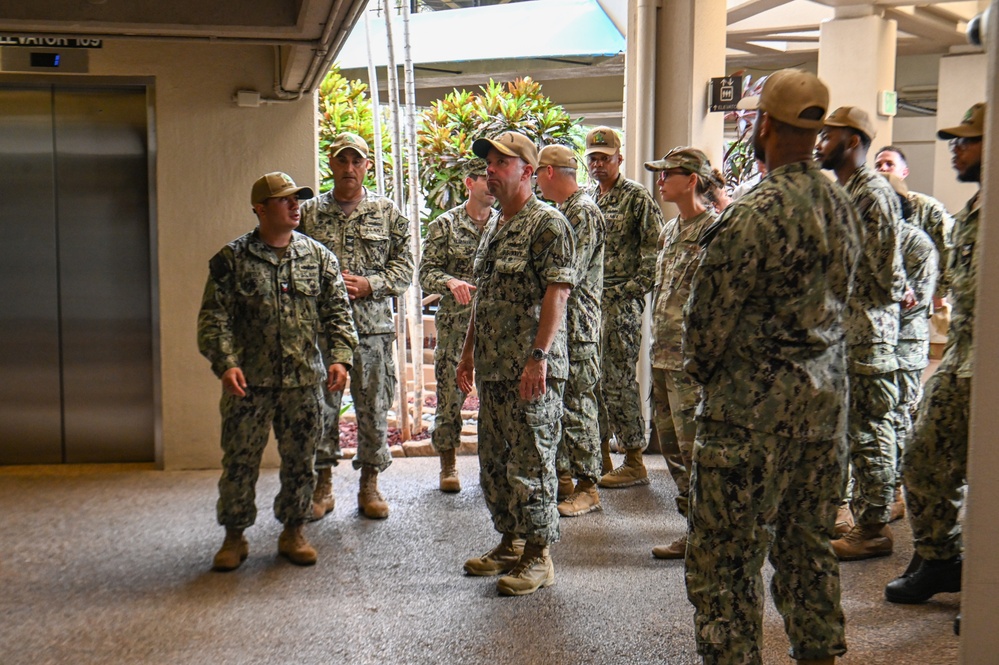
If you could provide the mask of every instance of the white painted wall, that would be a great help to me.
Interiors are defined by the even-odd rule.
[[[983,53],[943,56],[940,61],[937,129],[958,125],[965,113],[973,104],[985,100],[986,92],[988,57]],[[950,163],[951,156],[946,141],[938,141],[935,148],[934,171],[934,196],[944,203],[948,210],[958,212],[977,190],[977,186],[969,183],[958,183]]]
[[[295,103],[239,109],[230,99],[235,90],[253,88],[268,96],[272,87],[273,53],[270,47],[109,40],[103,49],[91,53],[91,75],[154,77],[155,187],[154,209],[158,268],[160,357],[162,376],[162,458],[165,469],[214,468],[220,466],[220,385],[196,347],[196,318],[211,256],[225,243],[255,227],[248,196],[253,181],[265,172],[283,170],[302,184],[315,186],[317,177],[317,149],[315,103],[311,97]],[[272,445],[265,462],[272,466],[277,459]]]

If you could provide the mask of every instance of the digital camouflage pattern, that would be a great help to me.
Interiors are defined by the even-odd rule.
[[[827,534],[833,530],[837,506],[829,498],[838,495],[845,478],[847,447],[843,437],[830,441],[813,441],[803,446],[799,440],[719,422],[700,423],[694,457],[689,528],[685,564],[688,597],[694,605],[697,651],[708,665],[761,665],[764,586],[761,570],[768,553],[774,570],[771,586],[773,602],[783,617],[793,659],[808,660],[843,654],[846,650],[838,560],[831,549]]]
[[[847,470],[846,414],[847,372],[845,317],[861,246],[859,220],[843,189],[826,178],[812,161],[776,167],[747,195],[730,206],[704,235],[705,245],[684,312],[683,356],[685,370],[705,386],[693,455],[686,574],[688,596],[694,604],[697,648],[708,663],[760,663],[763,594],[761,568],[768,553],[775,570],[772,587],[774,602],[784,619],[794,659],[816,659],[845,652],[837,558],[828,543]]]
[[[301,203],[301,220],[299,230],[323,244],[337,256],[345,273],[367,277],[373,291],[370,297],[356,300],[351,303],[357,331],[360,335],[394,333],[395,329],[391,298],[405,292],[412,280],[414,264],[410,243],[411,235],[409,222],[399,211],[391,200],[365,190],[364,197],[349,217],[344,214],[331,191]]]
[[[549,380],[547,392],[538,401],[526,402],[519,398],[519,380],[482,381],[478,385],[480,404],[478,427],[479,445],[480,485],[495,528],[500,533],[507,533],[539,543],[551,544],[559,540],[559,517],[557,509],[557,479],[554,471],[557,446],[561,438],[562,400],[562,381]]]
[[[477,381],[519,381],[534,346],[543,298],[549,285],[559,283],[572,285],[576,282],[574,238],[566,220],[556,209],[532,196],[519,212],[503,224],[490,224],[485,230],[474,260],[474,275],[477,289],[474,301],[475,329],[474,365]],[[565,380],[568,376],[565,324],[559,328],[549,352],[547,367],[549,379]]]
[[[877,374],[896,371],[895,347],[898,339],[899,317],[899,305],[905,293],[905,274],[899,245],[898,226],[902,216],[898,198],[888,180],[868,166],[864,164],[852,174],[844,186],[861,220],[863,253],[857,273],[853,296],[850,303],[847,331],[847,339],[851,362],[851,373]]]
[[[318,386],[291,388],[259,388],[250,386],[242,399],[224,392],[221,400],[222,428],[223,471],[218,484],[217,519],[219,524],[228,528],[244,529],[254,524],[256,517],[255,490],[262,456],[272,425],[277,439],[280,458],[280,490],[274,501],[274,515],[283,524],[302,523],[312,516],[312,499],[315,483],[313,462],[316,444],[320,438],[323,426],[321,394]]]
[[[390,466],[392,459],[387,443],[387,414],[395,399],[397,386],[395,358],[395,337],[389,334],[360,335],[349,374],[350,378],[349,388],[353,399],[357,429],[357,452],[352,461],[352,466],[357,469],[364,465],[374,466],[381,472]],[[339,416],[342,404],[343,392],[330,392],[323,388],[326,424],[323,438],[317,449],[316,468],[330,467],[343,457],[339,444]],[[336,414],[335,420],[330,414]]]
[[[701,386],[685,372],[652,367],[652,389],[654,401],[653,416],[661,452],[666,460],[668,469],[678,489],[676,501],[678,510],[685,518],[688,514],[689,478],[696,431],[696,411],[702,396]]]
[[[980,191],[955,218],[954,249],[948,268],[953,302],[952,322],[942,362],[927,383],[912,438],[904,452],[903,468],[907,507],[916,551],[926,560],[946,560],[958,555],[963,550],[961,526],[958,515],[963,499],[962,487],[966,480],[973,355],[973,329],[975,313],[976,286],[980,257],[978,244],[980,204]]]
[[[676,371],[683,371],[682,340],[683,310],[690,293],[691,284],[701,251],[700,239],[705,230],[716,221],[717,216],[711,208],[690,220],[681,220],[679,216],[666,223],[660,236],[655,285],[653,292],[652,331],[652,367]]]
[[[937,251],[939,259],[936,277],[936,287],[933,295],[937,298],[945,297],[949,290],[949,283],[945,274],[953,246],[952,236],[954,224],[954,220],[941,202],[931,196],[917,192],[910,192],[907,197],[912,209],[907,221],[923,231],[930,237]]]
[[[392,355],[385,356],[381,350],[394,339],[395,327],[391,298],[405,292],[412,280],[414,264],[410,243],[411,235],[409,222],[390,199],[365,190],[363,198],[349,216],[344,213],[331,191],[302,203],[300,230],[323,244],[338,256],[345,272],[368,278],[372,291],[371,295],[351,302],[355,324],[361,340],[371,334],[379,337],[359,346],[354,365],[363,365],[366,370],[360,382],[353,377],[359,370],[356,366],[351,373],[351,393],[358,418],[358,454],[353,463],[356,469],[362,459],[381,459],[387,455],[384,423],[393,399],[383,400],[382,395],[393,392],[396,382]],[[324,390],[326,433],[318,447],[316,464],[318,468],[328,468],[340,458],[338,425],[340,398]],[[362,427],[362,413],[371,415],[372,425]],[[369,349],[375,350],[375,357],[361,357]],[[391,460],[389,456],[380,469],[386,468]]]
[[[453,278],[473,283],[473,261],[482,233],[467,213],[465,205],[461,204],[442,214],[428,225],[419,271],[420,285],[425,294],[441,294],[435,318],[437,340],[434,355],[437,403],[431,439],[434,449],[438,452],[459,448],[462,422],[460,410],[466,396],[457,386],[456,371],[471,316],[472,304],[462,305],[454,298],[446,283]],[[498,218],[499,212],[493,209],[486,226]]]
[[[844,185],[858,212],[863,230],[863,253],[858,269],[853,297],[850,302],[847,336],[850,359],[850,401],[849,432],[854,483],[852,506],[856,522],[861,525],[885,524],[889,521],[891,504],[894,493],[897,446],[894,414],[899,405],[899,390],[895,374],[898,367],[897,349],[900,320],[900,304],[905,292],[905,274],[900,248],[898,227],[902,219],[900,202],[889,181],[865,164],[855,171]]]
[[[290,388],[316,385],[325,380],[327,373],[318,345],[320,334],[330,350],[327,364],[342,363],[349,366],[357,337],[350,315],[350,307],[336,256],[310,239],[295,232],[282,260],[260,239],[256,230],[229,243],[212,258],[198,318],[198,343],[200,352],[211,362],[212,371],[220,378],[229,369],[240,366],[249,386]]]
[[[833,184],[810,162],[785,165],[764,178],[750,194],[731,205],[703,238],[705,248],[693,280],[690,298],[684,310],[683,356],[685,370],[705,387],[704,399],[698,419],[717,421],[806,441],[830,441],[842,434],[846,423],[845,396],[848,392],[843,353],[845,311],[860,250],[859,223],[854,210],[841,187]],[[824,256],[815,257],[819,247],[829,247]]]
[[[930,332],[929,319],[933,309],[932,301],[938,272],[938,253],[930,236],[917,227],[907,222],[902,222],[899,227],[900,235],[900,246],[909,287],[913,290],[917,303],[911,308],[901,310],[899,340],[897,345],[899,402],[895,415],[897,447],[902,449],[912,429],[912,418],[922,393],[921,375],[928,362]]]
[[[558,541],[555,459],[562,428],[564,382],[568,375],[565,323],[561,324],[548,353],[548,390],[539,400],[525,401],[519,398],[520,378],[535,343],[543,300],[550,284],[575,284],[575,242],[567,221],[557,210],[531,196],[519,212],[502,224],[488,225],[475,256],[474,273],[477,289],[474,301],[474,366],[480,402],[478,429],[481,486],[497,532],[519,535],[536,543],[552,543]]]
[[[246,528],[256,521],[255,488],[262,453],[273,425],[281,460],[281,489],[274,503],[275,517],[284,524],[299,523],[311,514],[311,499],[314,487],[313,455],[323,427],[319,385],[328,376],[318,344],[321,334],[329,363],[349,364],[357,338],[336,257],[318,243],[295,232],[282,259],[264,244],[255,230],[229,243],[213,257],[198,319],[198,345],[219,378],[230,368],[240,367],[247,382],[246,397],[239,398],[224,392],[221,400],[223,469],[219,483],[218,522],[226,527]]]
[[[569,196],[559,207],[574,233],[576,259],[574,267],[578,280],[570,293],[566,311],[569,376],[565,386],[562,440],[558,448],[557,467],[560,472],[568,471],[574,478],[596,482],[601,474],[598,401],[596,392],[600,375],[600,307],[603,279],[605,231],[602,212],[581,188]]]
[[[629,450],[643,449],[647,444],[636,370],[640,350],[642,313],[644,309],[644,296],[653,287],[659,236],[663,226],[662,212],[646,188],[640,184],[621,175],[607,194],[601,194],[599,184],[595,182],[588,192],[603,213],[605,222],[604,287],[601,304],[601,377],[599,387],[600,426],[601,438],[607,441],[614,435],[621,446]]]

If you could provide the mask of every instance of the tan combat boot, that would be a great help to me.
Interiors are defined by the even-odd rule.
[[[377,482],[378,470],[370,465],[363,465],[361,469],[360,489],[358,495],[358,508],[368,519],[383,519],[389,516],[389,507],[384,498],[378,489]]]
[[[557,501],[561,502],[568,498],[575,491],[572,475],[569,471],[564,472],[558,472],[557,477],[558,482],[557,489]]]
[[[889,555],[893,550],[893,535],[887,524],[877,524],[868,526],[855,525],[850,531],[841,538],[830,542],[838,558],[842,561],[859,560]]]
[[[855,526],[855,522],[849,502],[845,502],[840,504],[837,512],[834,530],[835,534],[840,537],[845,535]]]
[[[905,504],[901,487],[896,488],[891,508],[889,522],[893,522],[905,516]]]
[[[335,498],[333,493],[332,478],[332,468],[323,468],[318,470],[318,477],[312,500],[312,521],[321,519],[334,510],[335,504]]]
[[[305,538],[302,524],[287,524],[279,537],[278,546],[278,553],[294,564],[302,566],[310,566],[315,564],[317,560],[317,552],[308,542]]]
[[[687,542],[687,537],[685,535],[664,546],[657,546],[652,549],[652,553],[655,558],[667,560],[684,559]]]
[[[512,596],[530,595],[540,588],[551,586],[555,583],[554,569],[548,546],[529,543],[525,545],[524,552],[516,566],[506,575],[497,580],[497,590],[501,595]]]
[[[610,444],[609,440],[601,440],[601,473],[605,475],[614,470],[613,461],[610,454]]]
[[[602,510],[595,482],[588,480],[580,480],[571,494],[558,504],[557,508],[560,515],[566,517],[579,516],[590,512]]]
[[[508,572],[516,566],[520,559],[525,547],[525,540],[517,537],[512,534],[507,533],[502,536],[500,544],[482,556],[469,559],[464,564],[465,573],[472,576],[492,576]]]
[[[243,534],[243,529],[227,528],[223,544],[215,556],[213,562],[213,570],[221,572],[236,570],[248,556],[248,543]]]
[[[602,476],[598,482],[599,486],[605,488],[621,488],[649,484],[648,474],[643,461],[641,449],[629,449],[625,455],[625,460],[621,466]]]
[[[461,486],[456,467],[456,449],[451,449],[440,453],[440,457],[441,469],[439,479],[439,487],[440,491],[448,493],[456,493],[461,491]]]

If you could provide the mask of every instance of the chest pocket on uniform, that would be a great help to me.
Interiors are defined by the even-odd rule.
[[[528,267],[526,259],[515,257],[496,258],[494,266],[494,281],[496,288],[496,296],[500,299],[508,301],[520,301],[525,300],[525,294],[529,294],[526,299],[533,302],[536,285],[532,277],[528,272]]]
[[[358,229],[358,238],[363,251],[363,269],[382,268],[388,259],[390,238],[385,229],[379,224],[365,224]],[[355,265],[355,270],[361,270],[362,266]]]
[[[301,320],[318,320],[317,301],[320,294],[320,283],[317,266],[312,265],[296,266],[292,279],[291,295],[294,299],[296,312]]]

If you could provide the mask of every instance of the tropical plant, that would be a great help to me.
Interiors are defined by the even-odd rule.
[[[429,222],[464,199],[464,165],[474,157],[470,147],[476,138],[492,137],[509,130],[522,131],[540,146],[551,144],[563,144],[577,150],[582,146],[584,134],[578,120],[573,120],[564,109],[542,93],[540,84],[527,77],[506,83],[491,81],[476,92],[457,90],[434,102],[422,114],[418,132],[422,187],[428,212],[424,221]]]
[[[722,162],[722,170],[727,184],[730,190],[754,176],[757,171],[752,139],[757,114],[756,110],[738,110],[728,112],[725,116],[725,122],[735,124],[735,130],[736,138],[726,146]],[[738,71],[732,77],[743,76],[743,97],[750,96],[759,96],[767,76],[762,77],[751,85],[752,76]]]

